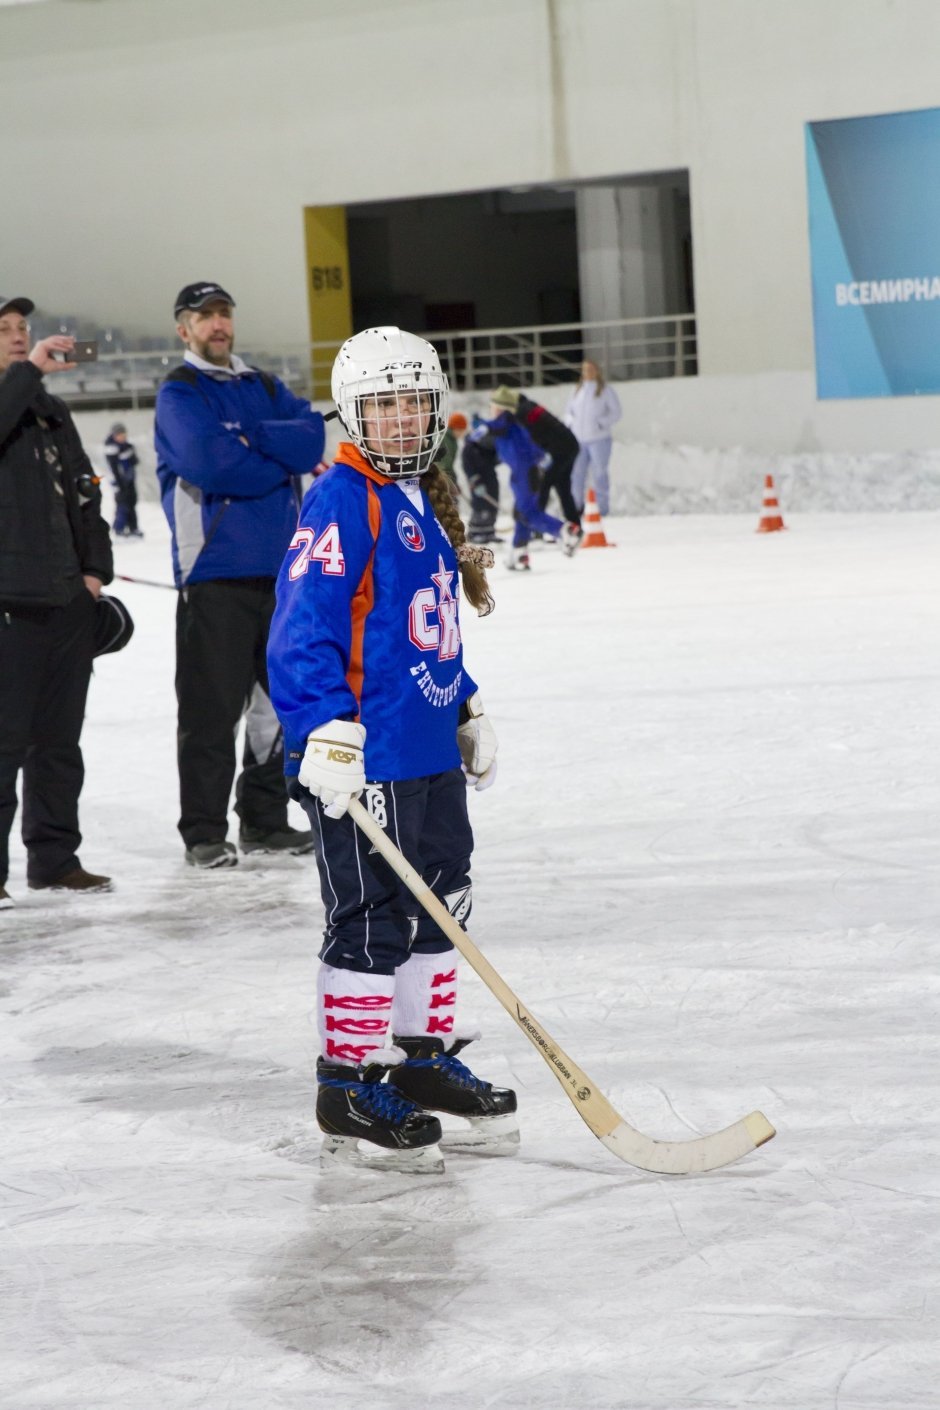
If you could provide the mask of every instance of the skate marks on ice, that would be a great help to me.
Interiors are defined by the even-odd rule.
[[[244,1145],[248,1139],[260,1149],[271,1148],[282,1136],[285,1121],[309,1103],[309,1087],[301,1075],[282,1067],[200,1049],[169,1045],[153,1040],[147,1044],[105,1042],[87,1047],[52,1047],[38,1054],[32,1061],[38,1077],[79,1106],[102,1105],[128,1116],[130,1132],[156,1116],[177,1118],[177,1125]]]
[[[458,1176],[448,1172],[432,1176],[349,1168],[315,1173],[310,1185],[308,1231],[278,1248],[256,1266],[250,1289],[236,1301],[235,1310],[254,1334],[272,1339],[283,1351],[303,1357],[319,1375],[332,1405],[381,1407],[426,1405],[435,1384],[451,1404],[460,1404],[452,1372],[463,1367],[464,1346],[452,1340],[461,1300],[490,1278],[490,1270],[475,1252],[485,1221]]]
[[[317,1175],[310,1193],[308,1233],[283,1244],[254,1269],[253,1288],[236,1303],[250,1330],[309,1360],[331,1387],[331,1404],[389,1410],[441,1402],[466,1410],[494,1407],[578,1406],[578,1410],[611,1410],[615,1407],[674,1410],[678,1386],[714,1391],[727,1372],[728,1339],[702,1365],[682,1338],[694,1329],[699,1345],[730,1320],[707,1309],[702,1323],[697,1303],[705,1286],[728,1294],[731,1321],[738,1331],[739,1284],[761,1273],[762,1203],[749,1176],[723,1176],[719,1224],[703,1234],[695,1179],[682,1185],[685,1196],[663,1197],[676,1183],[620,1170],[554,1168],[538,1145],[530,1171],[524,1155],[507,1165],[463,1162],[434,1180],[364,1171],[345,1179]],[[663,1296],[677,1309],[677,1332],[662,1323]],[[750,1346],[736,1367],[754,1365],[753,1333]],[[656,1350],[666,1339],[671,1360],[662,1365]],[[342,1395],[347,1385],[357,1385],[359,1400]],[[761,1358],[779,1362],[762,1343]],[[539,1180],[535,1198],[529,1178]]]
[[[504,1192],[505,1181],[490,1160],[470,1171],[467,1162],[454,1158],[443,1175],[428,1177],[367,1170],[316,1175],[311,1192],[309,1233],[281,1247],[256,1269],[255,1290],[238,1300],[237,1309],[253,1333],[271,1337],[286,1351],[304,1356],[322,1374],[332,1405],[387,1410],[444,1403],[457,1407],[544,1404],[530,1395],[536,1365],[546,1368],[538,1347],[557,1338],[557,1326],[538,1326],[539,1318],[519,1309],[506,1316],[507,1299],[522,1293],[512,1269],[520,1264],[539,1277],[544,1248],[538,1210],[522,1208]]]

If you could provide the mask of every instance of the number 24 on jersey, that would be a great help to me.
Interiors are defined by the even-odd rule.
[[[320,562],[324,574],[338,576],[345,574],[345,561],[340,541],[338,524],[333,522],[317,538],[311,529],[302,527],[297,530],[289,546],[291,551],[300,550],[289,569],[288,574],[290,580],[295,581],[306,574],[311,562]]]

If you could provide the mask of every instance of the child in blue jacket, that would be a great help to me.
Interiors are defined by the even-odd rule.
[[[104,445],[105,453],[111,473],[115,496],[115,516],[112,530],[113,534],[128,537],[143,537],[138,525],[136,506],[137,502],[136,471],[139,461],[134,444],[129,441],[126,426],[122,423],[114,423]]]
[[[333,395],[349,440],[340,444],[336,462],[309,490],[279,579],[268,653],[271,697],[283,726],[292,793],[311,819],[326,920],[318,984],[318,1123],[326,1135],[324,1155],[415,1166],[440,1168],[438,1110],[469,1121],[460,1144],[501,1148],[518,1139],[514,1094],[477,1079],[454,1055],[473,1037],[455,1028],[457,969],[454,947],[356,827],[346,809],[362,792],[368,809],[459,922],[469,916],[472,837],[465,797],[468,782],[485,789],[495,777],[496,739],[463,661],[459,613],[460,587],[482,614],[493,608],[483,569],[493,561],[488,549],[467,544],[451,484],[434,462],[446,424],[447,383],[432,345],[389,326],[359,333],[344,344],[333,368]]]

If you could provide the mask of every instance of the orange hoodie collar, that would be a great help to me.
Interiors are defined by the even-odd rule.
[[[349,466],[379,485],[387,485],[393,482],[388,477],[383,475],[370,466],[359,450],[352,442],[343,441],[338,444],[336,459]]]

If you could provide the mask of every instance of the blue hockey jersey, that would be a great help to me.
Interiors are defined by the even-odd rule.
[[[458,607],[459,587],[456,554],[422,490],[419,509],[398,483],[375,473],[352,444],[341,443],[337,462],[317,480],[305,497],[297,529],[278,578],[277,603],[267,646],[270,694],[285,733],[286,772],[297,774],[309,732],[335,718],[359,719],[366,729],[365,766],[368,779],[387,781],[428,776],[461,765],[456,739],[459,705],[477,689],[463,667]]]

